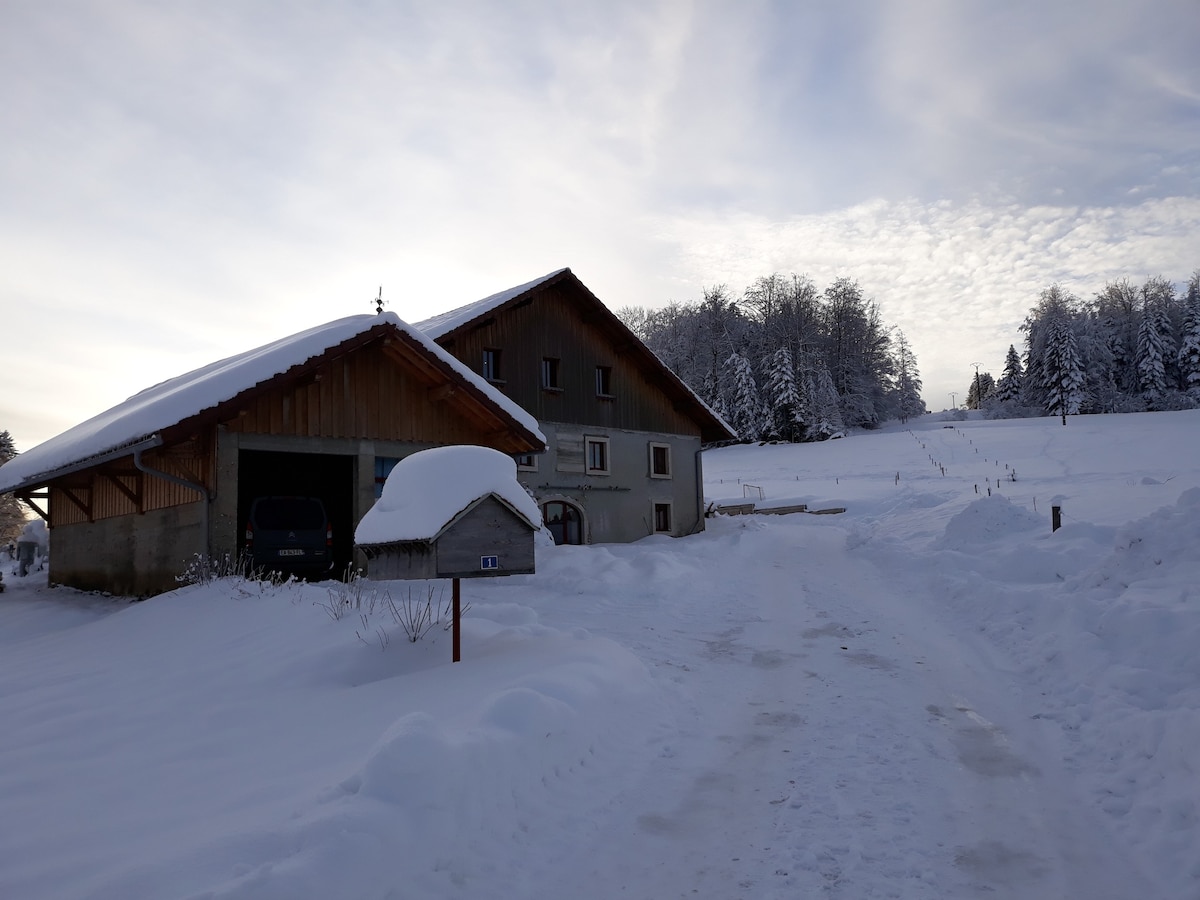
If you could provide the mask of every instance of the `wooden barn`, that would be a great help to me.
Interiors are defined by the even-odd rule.
[[[519,457],[519,478],[537,497],[546,524],[558,543],[627,542],[653,534],[684,535],[704,528],[701,452],[702,444],[735,438],[736,434],[640,341],[568,268],[414,325],[535,417],[548,442],[548,453]]]
[[[449,444],[477,444],[529,459],[544,451],[545,439],[531,415],[392,313],[344,318],[161,383],[0,466],[0,493],[13,492],[46,519],[51,528],[50,583],[133,596],[147,596],[177,587],[176,578],[197,553],[216,558],[239,551],[250,505],[258,496],[289,495],[320,498],[329,515],[333,569],[340,574],[351,561],[354,527],[374,501],[394,462],[420,449]]]

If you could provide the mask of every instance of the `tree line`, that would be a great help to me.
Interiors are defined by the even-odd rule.
[[[1023,356],[1010,344],[1000,380],[977,371],[969,387],[967,407],[984,409],[990,417],[1108,413],[1174,410],[1200,407],[1200,272],[1195,271],[1181,295],[1167,279],[1152,276],[1139,287],[1124,279],[1107,283],[1092,299],[1084,301],[1057,284],[1045,289],[1021,326],[1025,349]]]
[[[736,430],[742,440],[816,441],[840,436],[849,427],[873,428],[890,419],[922,415],[926,410],[919,393],[922,385],[914,352],[900,330],[884,325],[877,304],[865,296],[855,279],[839,278],[821,291],[808,276],[774,274],[759,278],[737,298],[725,285],[704,289],[702,299],[650,309],[628,305],[616,314],[686,383]]]

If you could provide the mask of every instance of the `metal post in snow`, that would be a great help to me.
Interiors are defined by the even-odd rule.
[[[461,647],[460,624],[461,620],[460,589],[460,579],[456,576],[452,581],[452,661],[456,663],[461,661]]]

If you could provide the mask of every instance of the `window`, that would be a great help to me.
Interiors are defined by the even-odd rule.
[[[612,368],[609,366],[597,366],[595,370],[596,384],[596,394],[600,397],[612,397]]]
[[[649,443],[650,477],[655,478],[670,478],[672,474],[671,467],[671,449],[669,444],[659,443]]]
[[[672,529],[672,505],[669,503],[656,503],[653,504],[653,513],[654,529],[655,533],[671,533]]]
[[[501,351],[498,349],[483,349],[482,372],[483,377],[490,382],[498,382],[502,381],[501,366]]]
[[[587,437],[586,442],[586,471],[590,474],[609,474],[609,438],[597,437]]]
[[[529,471],[537,471],[537,456],[534,454],[517,454],[514,458],[518,470]]]
[[[560,360],[556,358],[544,357],[541,364],[541,383],[543,388],[549,390],[561,390],[562,388],[559,377],[560,373]]]
[[[380,457],[376,457],[374,463],[374,495],[377,500],[381,497],[384,484],[388,476],[399,460],[398,458]]]

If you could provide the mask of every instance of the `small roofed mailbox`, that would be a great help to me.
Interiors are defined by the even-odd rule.
[[[386,480],[380,500],[366,513],[356,529],[355,542],[368,559],[368,576],[383,580],[453,578],[452,621],[453,662],[461,660],[460,578],[534,573],[534,535],[539,529],[540,513],[537,505],[517,480],[515,460],[496,450],[474,446],[448,446],[421,451],[399,461]]]
[[[368,576],[379,580],[483,577],[534,573],[534,535],[539,529],[540,514],[537,505],[517,480],[515,461],[499,451],[477,446],[449,446],[422,451],[402,459],[388,476],[381,497],[358,524],[354,542],[368,559]]]

